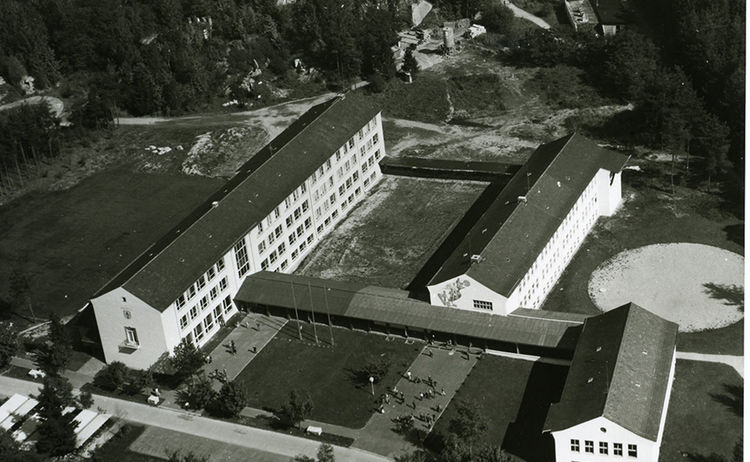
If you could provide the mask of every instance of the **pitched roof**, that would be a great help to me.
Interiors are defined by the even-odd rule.
[[[466,274],[498,293],[508,297],[520,281],[600,168],[615,172],[620,171],[629,157],[599,147],[593,142],[575,133],[540,146],[517,172],[444,263],[428,285],[433,285]],[[471,257],[474,253],[484,257],[481,262],[472,264]],[[518,200],[523,195],[527,200]]]
[[[262,271],[248,276],[235,297],[239,302],[297,309],[306,312],[315,311],[318,320],[325,319],[326,313],[337,316],[410,327],[428,331],[453,333],[470,337],[573,351],[577,335],[577,329],[585,319],[584,315],[565,314],[560,320],[549,317],[533,317],[533,313],[527,313],[523,316],[499,316],[486,313],[435,306],[408,297],[408,292],[400,290],[360,284],[319,279],[304,276]]]
[[[237,174],[158,241],[152,245],[102,288],[95,297],[121,286],[162,312],[204,272],[223,255],[242,237],[289,195],[362,127],[378,113],[378,109],[356,94],[337,96],[310,109],[238,169]]]
[[[560,431],[602,416],[636,434],[653,441],[657,439],[676,341],[678,325],[662,318],[634,304],[630,303],[598,316],[587,318],[579,338],[561,397],[560,402],[551,406],[545,425],[546,431]]]

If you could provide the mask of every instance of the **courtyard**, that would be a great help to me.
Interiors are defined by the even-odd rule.
[[[236,377],[235,381],[242,386],[248,396],[248,406],[273,412],[288,401],[290,392],[294,390],[309,394],[313,407],[309,419],[356,429],[363,427],[377,408],[375,398],[393,387],[421,350],[423,343],[408,343],[403,339],[339,328],[332,329],[320,324],[315,326],[319,342],[315,343],[315,332],[311,324],[302,323],[302,340],[298,339],[296,321],[290,321],[279,332]],[[381,361],[388,364],[385,374],[374,386],[374,396],[366,377],[360,372],[368,363]]]

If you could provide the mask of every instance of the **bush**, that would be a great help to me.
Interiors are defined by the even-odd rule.
[[[237,417],[242,410],[246,406],[247,400],[243,390],[234,382],[228,382],[224,384],[219,392],[208,405],[207,410],[210,414],[220,417]]]
[[[124,387],[128,379],[129,369],[123,362],[116,361],[109,364],[99,371],[94,377],[93,382],[95,386],[103,390],[111,392],[118,392]]]
[[[204,375],[197,375],[188,379],[187,385],[178,392],[178,398],[181,403],[189,403],[189,407],[195,409],[200,409],[205,407],[214,399],[216,394],[213,390],[211,380]]]

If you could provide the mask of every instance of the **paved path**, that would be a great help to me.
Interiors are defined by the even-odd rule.
[[[213,362],[205,367],[207,373],[217,369],[224,368],[230,381],[235,379],[240,373],[270,341],[286,323],[285,318],[271,317],[260,314],[250,313],[240,322],[210,354]],[[231,354],[230,344],[234,340],[237,350],[236,354]],[[215,380],[214,385],[217,391],[222,384]]]
[[[551,25],[542,19],[520,8],[509,2],[506,2],[505,5],[513,12],[515,16],[532,22],[540,27],[544,29],[550,29]]]
[[[677,351],[676,355],[677,359],[681,359],[707,362],[720,363],[728,365],[736,370],[740,376],[744,379],[744,356],[724,355],[707,354]]]
[[[421,383],[413,382],[403,376],[396,386],[398,391],[403,393],[405,398],[403,404],[391,396],[383,414],[379,413],[374,414],[360,433],[353,446],[373,452],[394,457],[418,449],[412,442],[406,440],[404,436],[393,431],[395,424],[392,419],[402,416],[413,416],[427,415],[434,416],[436,422],[477,362],[477,355],[469,355],[462,351],[454,351],[426,346],[412,364],[408,370],[412,375],[412,379],[421,378]],[[425,382],[429,376],[436,382],[433,389],[437,392],[432,399],[417,397],[421,393],[426,393],[431,387]],[[415,420],[415,428],[429,432],[433,426],[426,421]],[[438,394],[444,390],[444,395]]]
[[[94,406],[122,419],[206,438],[217,441],[290,457],[302,454],[313,456],[317,453],[320,442],[246,426],[207,418],[194,414],[169,408],[156,407],[94,394]],[[368,462],[385,461],[390,459],[359,449],[334,446],[336,461]],[[0,393],[8,395],[14,393],[39,394],[40,384],[4,376],[0,376]],[[74,390],[74,395],[79,391]]]

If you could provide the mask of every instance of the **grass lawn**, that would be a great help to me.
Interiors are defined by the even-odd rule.
[[[353,372],[361,368],[371,358],[388,357],[390,366],[386,375],[376,387],[380,389],[393,386],[418,354],[421,344],[407,346],[401,338],[389,342],[383,335],[363,333],[346,329],[334,328],[335,347],[330,347],[330,335],[328,329],[322,326],[317,327],[321,344],[317,347],[313,340],[312,326],[303,324],[304,342],[297,339],[295,322],[289,322],[239,375],[236,380],[246,391],[251,407],[275,410],[288,401],[290,392],[296,390],[309,393],[314,407],[309,419],[355,428],[362,428],[374,411],[374,404],[368,384],[354,383]]]
[[[96,174],[70,189],[64,191],[30,194],[0,209],[0,262],[0,297],[7,296],[9,275],[17,267],[29,276],[35,314],[40,317],[54,311],[62,316],[72,314],[82,307],[93,293],[224,182],[221,180],[182,175],[152,174],[138,173],[125,166]]]
[[[720,199],[717,195],[710,195],[691,189],[678,187],[675,196],[671,196],[663,178],[653,178],[649,173],[625,171],[623,182],[623,205],[614,217],[602,218],[595,226],[549,295],[542,309],[554,311],[571,311],[594,314],[600,312],[588,296],[588,283],[591,274],[600,264],[622,251],[656,243],[689,242],[711,245],[744,255],[744,244],[733,230],[743,226],[743,221],[724,209]],[[678,350],[722,354],[743,354],[743,321],[725,328],[693,333],[679,333],[678,338]]]
[[[529,462],[543,461],[548,459],[545,455],[545,451],[550,449],[549,444],[541,435],[542,429],[550,403],[558,401],[567,373],[567,367],[495,356],[485,355],[476,365],[436,425],[432,435],[446,434],[451,420],[456,414],[456,403],[462,400],[476,405],[488,424],[488,428],[480,438],[481,442],[499,446]]]
[[[421,268],[423,264],[484,188],[484,184],[386,176],[334,231],[329,234],[301,264],[296,273],[316,277],[367,283],[390,287],[405,287]]]
[[[707,462],[712,454],[717,454],[725,460],[732,460],[732,452],[737,441],[742,437],[743,427],[742,409],[744,388],[742,379],[730,366],[704,362],[677,360],[677,363],[660,455],[660,462],[673,462],[684,461]]]
[[[95,451],[93,459],[99,462],[119,462],[125,460],[129,462],[163,462],[165,458],[159,458],[141,454],[129,450],[130,445],[147,429],[143,426],[126,424],[106,443]]]

